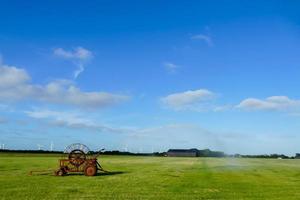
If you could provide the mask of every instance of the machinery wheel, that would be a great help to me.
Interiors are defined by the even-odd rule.
[[[97,172],[97,170],[96,166],[90,165],[86,167],[84,173],[86,176],[95,176]]]
[[[66,174],[64,171],[65,170],[59,169],[60,170],[56,171],[56,175],[58,176],[62,176]]]

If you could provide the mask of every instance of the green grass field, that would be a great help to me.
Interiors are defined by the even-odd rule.
[[[55,156],[22,154],[7,154],[1,153],[0,158],[0,199],[113,199],[153,199],[157,200],[164,199],[264,199],[300,199],[300,160],[247,159],[203,158],[185,158],[151,157],[109,156],[105,156],[100,158],[103,167],[114,173],[107,175],[101,175],[93,177],[86,177],[82,175],[72,175],[61,177],[52,176],[52,174],[28,175],[29,170],[55,169],[58,165],[58,160],[59,156]]]

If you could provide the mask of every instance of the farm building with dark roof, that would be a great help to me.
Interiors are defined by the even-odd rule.
[[[169,149],[167,153],[167,156],[174,157],[197,157],[198,155],[198,151],[200,150],[194,149]]]

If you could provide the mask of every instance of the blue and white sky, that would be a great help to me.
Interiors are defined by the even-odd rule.
[[[164,151],[170,148],[192,148],[220,150],[229,153],[256,154],[260,153],[283,153],[292,155],[300,150],[300,2],[294,1],[155,1],[127,1],[0,1],[0,145],[12,149],[49,149],[52,141],[56,150],[61,150],[70,143],[81,142],[93,149],[100,148],[126,150],[138,152]]]

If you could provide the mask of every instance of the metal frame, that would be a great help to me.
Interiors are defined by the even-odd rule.
[[[59,169],[55,171],[55,175],[62,176],[68,174],[66,173],[79,172],[83,172],[87,176],[92,176],[96,175],[98,171],[106,172],[99,163],[97,159],[103,149],[99,151],[96,155],[93,156],[88,154],[90,152],[89,151],[88,147],[82,144],[76,143],[77,144],[72,144],[67,147],[64,153],[68,153],[67,158],[69,159],[60,159],[59,162]]]

